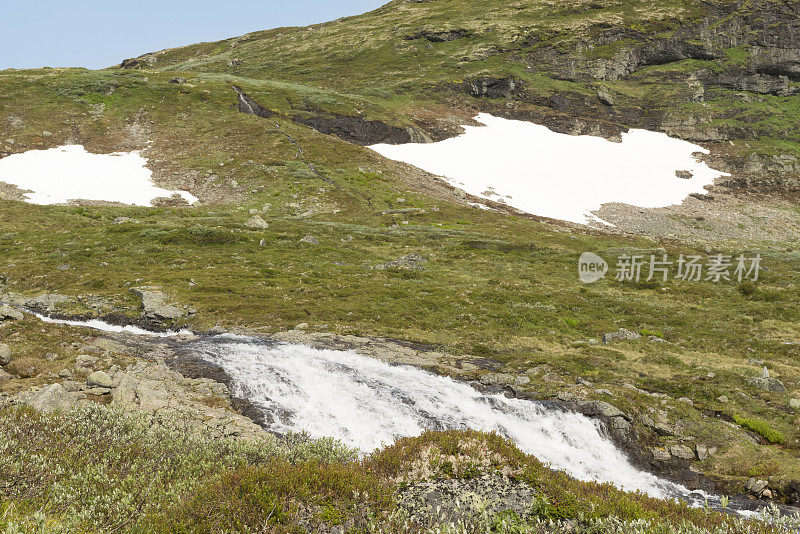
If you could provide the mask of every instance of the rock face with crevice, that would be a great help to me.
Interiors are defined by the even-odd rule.
[[[297,123],[310,127],[319,132],[328,135],[332,135],[354,144],[365,146],[375,144],[401,144],[413,142],[430,142],[430,137],[419,128],[394,126],[378,120],[371,120],[358,116],[319,111],[302,114],[297,114],[285,117]],[[264,108],[253,98],[245,93],[240,87],[233,85],[238,97],[237,107],[240,112],[267,118],[283,115]]]

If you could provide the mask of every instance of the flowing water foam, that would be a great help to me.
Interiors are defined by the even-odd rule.
[[[334,436],[346,444],[368,452],[402,437],[418,435],[426,430],[467,429],[497,432],[513,440],[523,451],[532,454],[553,468],[562,470],[579,479],[613,483],[626,490],[640,490],[657,497],[671,497],[690,494],[687,489],[635,468],[604,434],[597,423],[582,415],[528,401],[483,393],[468,385],[409,366],[396,366],[349,351],[321,350],[302,345],[267,343],[253,339],[224,336],[195,345],[205,358],[221,366],[233,380],[236,388],[235,395],[248,399],[267,414],[265,424],[276,433],[305,432],[313,437]]]
[[[265,426],[275,433],[304,432],[313,437],[333,437],[366,453],[403,437],[419,435],[426,430],[467,429],[497,432],[514,441],[520,449],[535,456],[545,463],[582,480],[608,482],[627,490],[638,490],[659,498],[683,498],[700,505],[706,498],[716,505],[719,499],[662,479],[634,467],[603,433],[598,423],[582,415],[528,401],[482,393],[468,385],[409,366],[393,365],[349,351],[315,349],[309,346],[270,342],[255,338],[225,334],[190,342],[188,347],[198,355],[221,366],[233,381],[234,395],[248,399],[265,413]],[[34,312],[36,317],[46,322],[138,335],[168,337],[192,333],[186,330],[158,333],[131,326],[116,326],[100,320],[77,320],[55,319]]]

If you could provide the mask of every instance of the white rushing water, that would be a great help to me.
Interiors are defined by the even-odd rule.
[[[561,469],[579,479],[613,483],[627,490],[641,490],[659,498],[689,494],[687,489],[634,468],[623,454],[601,432],[597,424],[582,415],[545,407],[537,403],[481,393],[468,385],[409,366],[395,366],[348,351],[320,350],[301,345],[269,344],[252,339],[221,336],[195,345],[205,358],[220,365],[237,384],[235,394],[248,399],[267,413],[266,424],[275,433],[305,432],[314,437],[332,436],[365,452],[390,444],[400,437],[420,435],[424,430],[467,429],[497,432],[513,440],[522,450],[535,456],[555,469]]]
[[[188,330],[157,332],[130,325],[113,325],[107,322],[97,319],[93,319],[85,321],[62,319],[56,319],[34,312],[29,312],[44,322],[58,324],[73,326],[84,327],[106,332],[115,333],[127,333],[135,335],[166,338],[180,335],[193,334]]]
[[[152,173],[147,167],[147,161],[139,151],[104,154],[89,153],[82,145],[68,145],[46,150],[32,150],[0,159],[0,181],[30,192],[26,194],[27,202],[40,205],[60,204],[79,199],[113,202],[150,207],[152,200],[158,197],[170,197],[176,193],[190,203],[197,202],[197,198],[185,191],[172,191],[157,187],[152,181]]]
[[[600,137],[584,135],[578,136],[557,133],[544,126],[523,121],[509,120],[482,113],[475,118],[485,126],[465,126],[463,135],[436,143],[391,145],[382,144],[369,147],[385,157],[410,164],[444,177],[452,184],[475,196],[505,203],[528,213],[584,224],[590,221],[604,222],[591,213],[605,204],[615,202],[649,208],[664,207],[680,203],[693,193],[701,193],[719,177],[728,175],[710,168],[695,157],[695,153],[709,153],[703,147],[657,132],[635,129],[623,134],[619,144]],[[692,177],[678,178],[677,171],[688,171]]]

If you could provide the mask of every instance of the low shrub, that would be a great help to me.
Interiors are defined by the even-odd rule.
[[[735,422],[744,428],[751,430],[771,443],[778,444],[784,444],[786,441],[784,434],[777,430],[773,429],[769,423],[762,420],[751,418],[746,418],[738,415],[734,415],[733,418]]]

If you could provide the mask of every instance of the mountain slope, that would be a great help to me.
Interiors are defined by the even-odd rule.
[[[306,28],[285,28],[250,34],[239,38],[164,51],[124,62],[122,67],[213,72],[250,78],[288,80],[321,88],[352,92],[366,99],[378,100],[413,117],[435,138],[447,133],[448,127],[432,121],[429,106],[445,105],[453,109],[477,108],[515,118],[530,119],[570,133],[589,133],[613,136],[626,126],[653,129],[709,145],[725,169],[736,172],[731,184],[795,189],[800,171],[796,150],[800,112],[795,95],[800,89],[800,7],[797,2],[760,0],[695,2],[667,0],[647,1],[497,2],[489,6],[457,0],[435,0],[423,2],[394,1],[371,13]]]
[[[392,2],[374,12],[308,28],[286,28],[150,54],[108,70],[52,69],[0,72],[0,156],[79,142],[95,153],[142,149],[159,187],[187,189],[202,200],[192,207],[177,202],[148,208],[78,202],[65,206],[33,206],[22,201],[25,192],[3,187],[0,197],[0,300],[39,304],[65,299],[46,311],[59,314],[104,315],[142,322],[144,309],[130,288],[153,285],[196,314],[169,325],[258,333],[304,328],[333,335],[386,337],[442,354],[424,365],[529,398],[610,402],[631,416],[625,437],[649,468],[697,484],[700,472],[726,491],[738,492],[749,477],[768,479],[777,499],[800,499],[791,482],[800,480],[797,411],[800,306],[798,244],[800,216],[794,202],[798,180],[798,3],[759,0],[714,2],[609,0],[586,2],[420,0]],[[631,210],[607,231],[541,220],[493,204],[494,210],[476,209],[465,195],[434,176],[385,159],[363,146],[371,143],[439,140],[453,135],[479,111],[537,122],[559,131],[617,137],[625,127],[644,127],[695,141],[711,148],[714,166],[733,172],[730,180],[672,210]],[[677,255],[762,251],[768,269],[757,284],[668,281],[664,284],[605,281],[586,287],[577,280],[576,259],[587,250],[611,256],[641,250]],[[11,347],[14,377],[0,384],[9,393],[53,382],[59,369],[45,355],[60,349],[61,332],[28,320],[1,323],[0,338]],[[762,391],[751,384],[766,365],[787,391]],[[641,338],[601,344],[597,340],[624,327]]]

